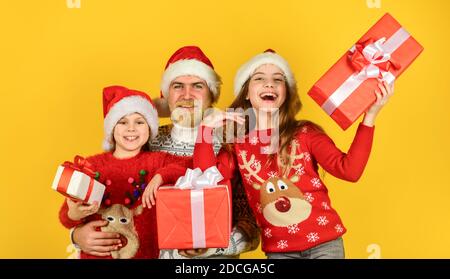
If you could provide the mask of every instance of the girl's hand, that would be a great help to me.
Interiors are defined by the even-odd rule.
[[[394,85],[390,86],[384,81],[378,83],[378,89],[375,90],[376,97],[376,101],[375,102],[367,111],[364,117],[363,123],[367,126],[373,126],[375,121],[375,119],[382,107],[388,102],[389,98],[393,95],[394,91]]]
[[[226,112],[219,110],[214,110],[214,112],[203,118],[201,125],[213,128],[217,128],[223,126],[224,126],[226,120],[230,120],[236,122],[241,125],[245,123],[245,119],[242,115],[242,113],[236,112]]]
[[[68,217],[74,221],[78,221],[86,217],[95,213],[99,210],[99,206],[98,202],[94,202],[91,206],[86,204],[82,201],[74,201],[70,198],[66,198],[66,200],[68,207]]]
[[[160,186],[161,186],[163,182],[162,178],[160,174],[156,174],[151,180],[146,187],[142,196],[142,204],[144,208],[146,208],[144,207],[150,208],[155,205],[156,196],[156,192],[159,187]]]

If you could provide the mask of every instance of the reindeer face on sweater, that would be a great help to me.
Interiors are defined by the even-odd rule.
[[[273,177],[266,180],[262,179],[259,174],[261,170],[261,163],[255,160],[255,155],[251,154],[249,159],[247,159],[247,152],[242,152],[238,155],[242,158],[242,163],[238,166],[247,172],[243,174],[248,180],[253,179],[258,182],[252,185],[255,189],[260,191],[260,200],[262,213],[266,220],[274,226],[285,227],[299,223],[305,220],[310,216],[312,208],[311,204],[305,199],[301,191],[294,183],[299,182],[299,177],[295,175],[289,178],[281,177]],[[299,150],[299,145],[297,141],[293,139],[291,146],[289,157],[288,168],[285,173],[289,174],[291,169],[298,169],[302,167],[301,159],[303,159],[303,153],[297,153]]]
[[[107,226],[101,228],[102,231],[119,233],[121,236],[122,246],[120,250],[111,252],[113,258],[118,258],[122,259],[127,258],[132,258],[136,253],[139,247],[139,239],[136,231],[134,225],[134,216],[141,214],[143,210],[142,205],[140,205],[134,209],[130,209],[124,205],[118,204],[113,204],[112,206],[105,208],[100,209],[98,213],[101,214],[103,219],[109,222]]]
[[[311,204],[307,202],[299,189],[290,179],[273,177],[266,181],[260,188],[260,200],[263,214],[266,220],[273,225],[283,227],[294,224],[298,224],[308,218],[311,212]],[[292,178],[296,181],[296,177]]]

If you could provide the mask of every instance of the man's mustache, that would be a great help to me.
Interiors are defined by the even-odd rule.
[[[197,102],[194,100],[180,100],[182,101],[177,101],[175,104],[176,107],[193,107],[199,102]]]

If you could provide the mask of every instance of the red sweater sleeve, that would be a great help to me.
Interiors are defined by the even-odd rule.
[[[64,200],[59,212],[59,217],[61,224],[65,227],[69,229],[77,226],[82,223],[83,223],[83,220],[75,221],[69,218],[68,215],[68,206],[66,201]]]
[[[354,182],[358,181],[364,170],[369,157],[373,141],[374,127],[370,127],[366,126],[361,123],[358,128],[351,146],[346,154],[337,148],[332,140],[324,133],[316,130],[308,133],[306,138],[309,149],[313,157],[327,172],[338,178],[349,181]]]
[[[237,164],[236,159],[232,154],[223,148],[219,152],[216,157],[214,152],[213,145],[213,138],[212,134],[213,128],[202,126],[199,128],[197,140],[195,145],[193,163],[193,169],[198,167],[203,171],[212,166],[216,166],[224,178],[224,180],[228,180],[233,178],[236,168]]]
[[[162,178],[164,184],[175,183],[177,179],[185,174],[187,168],[192,168],[192,158],[188,157],[178,156],[163,152],[159,153],[160,154],[154,162],[159,165],[159,169],[154,174],[160,174]]]

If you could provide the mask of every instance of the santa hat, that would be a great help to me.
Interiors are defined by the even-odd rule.
[[[241,90],[245,82],[252,76],[256,69],[262,65],[267,64],[272,64],[280,68],[283,72],[285,76],[287,84],[291,89],[295,89],[296,85],[296,81],[294,76],[287,61],[273,50],[268,48],[264,53],[259,54],[255,56],[243,65],[239,69],[235,77],[234,84],[234,93],[236,97]]]
[[[198,46],[186,46],[179,49],[171,56],[166,65],[162,78],[160,87],[161,91],[161,98],[168,98],[169,87],[172,81],[178,77],[186,75],[196,76],[206,81],[207,84],[215,99],[217,99],[220,91],[219,88],[221,83],[219,77],[215,71],[211,62]]]
[[[111,86],[103,89],[103,103],[104,125],[104,137],[103,148],[107,151],[112,150],[113,146],[111,142],[113,135],[113,131],[115,126],[120,119],[128,114],[137,113],[141,114],[145,119],[151,130],[151,138],[156,137],[158,131],[159,121],[157,111],[148,95],[143,92],[133,90],[120,86]]]

